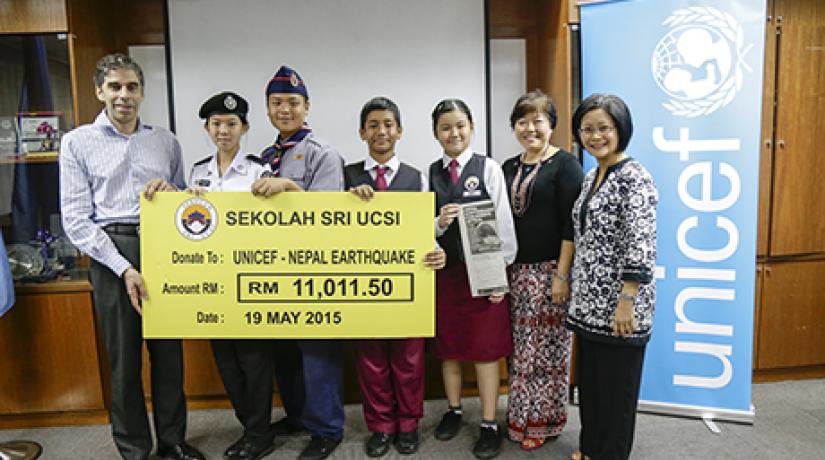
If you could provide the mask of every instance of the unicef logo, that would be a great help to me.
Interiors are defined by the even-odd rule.
[[[213,205],[204,199],[200,198],[191,198],[182,203],[177,210],[175,218],[176,227],[182,235],[188,239],[195,241],[203,240],[212,234],[215,230],[217,226],[217,213]]]
[[[744,61],[745,54],[752,48],[753,44],[744,45],[743,29],[731,15],[711,7],[691,7],[674,11],[663,23],[672,28],[657,44],[651,59],[651,70],[656,83],[671,99],[662,105],[674,115],[690,118],[709,114],[730,103],[742,87],[743,79],[743,69],[752,70]]]

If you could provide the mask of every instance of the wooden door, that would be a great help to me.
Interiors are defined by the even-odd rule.
[[[775,13],[781,32],[777,39],[779,48],[776,80],[777,94],[773,196],[771,223],[770,252],[771,256],[825,252],[825,213],[823,209],[825,194],[822,178],[825,173],[825,158],[820,133],[825,127],[825,22],[825,2],[818,0],[776,0]]]
[[[779,31],[774,14],[774,0],[769,0],[767,12],[768,20],[766,24],[765,39],[763,91],[761,135],[759,173],[757,244],[757,256],[768,256],[769,250],[772,181],[773,175],[773,156],[775,144],[774,135],[776,88],[777,38]]]
[[[763,273],[764,278],[761,307],[758,323],[758,334],[757,369],[766,369],[818,365],[825,365],[825,336],[822,332],[825,328],[825,303],[822,298],[822,281],[825,277],[825,260],[777,263],[765,263]]]
[[[763,288],[763,283],[765,270],[765,263],[757,263],[756,270],[754,308],[753,348],[752,367],[753,370],[759,369],[759,351],[760,335],[762,302]]]

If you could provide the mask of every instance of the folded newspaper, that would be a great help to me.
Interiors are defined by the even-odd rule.
[[[502,244],[499,234],[496,219],[495,206],[492,201],[486,200],[461,205],[458,220],[462,243],[462,247],[471,290],[473,297],[488,296],[493,294],[509,292],[506,270],[506,264],[501,250]]]

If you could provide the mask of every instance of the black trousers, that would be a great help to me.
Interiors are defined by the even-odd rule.
[[[89,272],[94,290],[95,309],[108,353],[111,372],[111,395],[110,414],[114,441],[123,459],[132,460],[147,460],[153,446],[141,378],[142,368],[142,319],[132,307],[122,279],[105,266],[93,261]],[[151,386],[154,424],[159,447],[169,447],[184,441],[186,428],[186,408],[183,387],[183,365],[181,340],[146,340],[151,366]],[[110,233],[109,235],[120,252],[138,271],[140,249],[138,236]]]
[[[244,436],[252,443],[262,446],[271,444],[273,440],[269,425],[271,417],[273,384],[272,355],[272,345],[270,340],[254,340],[214,339],[211,343],[214,357],[224,385],[237,417],[244,428]]]
[[[645,347],[610,344],[591,340],[577,333],[577,374],[579,386],[579,406],[581,425],[579,447],[582,453],[594,460],[616,460],[629,458],[633,442],[639,391]]]

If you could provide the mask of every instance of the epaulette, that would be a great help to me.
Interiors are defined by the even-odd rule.
[[[251,161],[260,165],[266,166],[268,163],[260,157],[258,155],[252,154],[247,154],[246,157],[247,160]]]
[[[195,162],[193,166],[197,166],[201,165],[206,164],[212,159],[212,156],[210,156],[203,159],[196,162]]]

